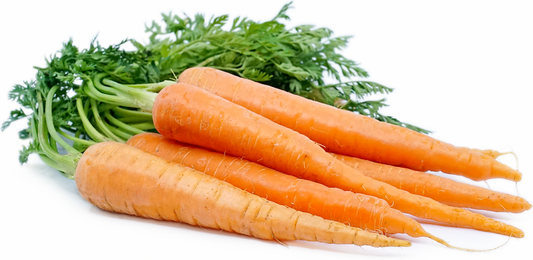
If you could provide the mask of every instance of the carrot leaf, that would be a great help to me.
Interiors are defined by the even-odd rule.
[[[11,111],[0,129],[5,130],[14,122],[25,118],[29,120],[28,127],[18,133],[21,139],[31,138],[30,143],[20,151],[20,163],[26,162],[30,154],[36,153],[48,164],[71,177],[74,165],[71,160],[93,143],[109,140],[123,141],[133,134],[143,131],[155,131],[150,113],[155,96],[164,87],[174,83],[181,72],[191,67],[204,66],[218,69],[308,98],[390,123],[406,127],[427,134],[426,130],[380,113],[380,108],[386,106],[385,99],[367,100],[373,94],[389,94],[392,89],[378,83],[365,80],[368,74],[358,63],[342,55],[342,50],[348,46],[351,36],[335,36],[330,28],[317,28],[311,25],[298,25],[290,28],[284,22],[290,19],[288,12],[291,7],[289,2],[270,20],[259,22],[242,16],[230,20],[227,14],[206,19],[201,13],[193,16],[168,14],[162,14],[162,24],[153,22],[145,27],[149,40],[147,45],[133,39],[127,39],[108,46],[103,46],[94,38],[87,49],[79,49],[70,39],[47,59],[45,67],[36,67],[36,78],[14,86],[9,93],[9,99],[18,103],[21,107]],[[65,147],[70,156],[57,154],[57,144]],[[127,44],[133,45],[133,50],[124,50]]]
[[[257,22],[247,18],[237,17],[230,21],[227,15],[206,19],[200,13],[192,17],[169,14],[163,14],[163,25],[154,21],[145,29],[150,35],[148,44],[144,45],[136,41],[132,40],[139,51],[149,51],[157,61],[161,79],[169,79],[179,74],[188,68],[196,66],[210,67],[225,71],[241,77],[256,81],[299,95],[332,105],[339,102],[352,104],[342,108],[355,112],[364,111],[367,107],[358,107],[371,94],[387,94],[393,90],[378,83],[360,80],[369,76],[368,72],[360,67],[358,63],[342,55],[341,51],[348,46],[351,36],[334,36],[332,30],[327,28],[316,28],[311,25],[299,25],[289,29],[282,21],[291,19],[287,13],[293,3],[288,3],[282,7],[278,14],[273,19],[263,22]],[[363,114],[374,118],[413,129],[425,133],[429,131],[382,115],[374,110]],[[383,104],[372,106],[376,109],[385,106],[385,100],[374,100]],[[226,24],[232,26],[226,30]],[[330,80],[336,83],[330,84]]]

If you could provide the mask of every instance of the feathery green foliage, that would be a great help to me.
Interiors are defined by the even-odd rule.
[[[364,80],[369,74],[355,62],[341,55],[340,51],[347,46],[350,37],[333,37],[333,30],[305,25],[289,28],[282,22],[289,19],[290,2],[271,20],[260,22],[238,17],[230,21],[226,14],[206,20],[200,13],[194,16],[163,15],[163,26],[155,22],[145,28],[149,35],[149,43],[144,45],[132,38],[104,48],[95,39],[87,49],[80,50],[71,40],[65,43],[60,50],[49,58],[45,67],[37,68],[36,79],[14,86],[8,97],[22,106],[10,112],[9,119],[1,125],[4,130],[13,122],[25,118],[29,119],[28,127],[19,133],[20,138],[31,138],[31,142],[20,151],[20,162],[25,163],[31,153],[38,153],[44,162],[72,177],[73,161],[89,146],[97,142],[109,140],[123,142],[133,135],[143,131],[155,131],[150,111],[152,102],[157,92],[174,81],[179,74],[188,68],[196,66],[212,67],[302,96],[387,122],[427,133],[425,130],[379,113],[379,109],[386,105],[384,100],[364,100],[370,95],[377,93],[386,94],[393,90],[376,82]],[[127,52],[123,48],[123,44],[133,44],[136,50]],[[58,145],[63,147],[67,154],[59,154]],[[72,142],[72,147],[64,141]]]

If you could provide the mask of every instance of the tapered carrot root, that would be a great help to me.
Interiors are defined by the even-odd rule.
[[[531,209],[531,204],[523,198],[464,183],[454,181],[450,179],[423,172],[416,171],[404,168],[381,164],[353,157],[333,153],[334,157],[355,169],[370,177],[384,182],[414,194],[428,197],[445,204],[456,207],[461,207],[499,212],[508,212],[519,213]]]
[[[228,155],[226,155],[168,139],[158,134],[150,133],[143,133],[134,136],[128,140],[128,144],[167,160],[189,167],[229,183],[237,187],[279,204],[328,219],[366,230],[371,230],[386,234],[405,233],[413,237],[428,236],[426,232],[420,224],[397,210],[392,208],[384,200],[369,196],[327,187],[323,185],[284,174],[261,165]]]
[[[471,149],[472,151],[481,153],[482,154],[486,155],[494,159],[496,159],[504,155],[509,154],[513,155],[516,161],[516,168],[518,172],[518,161],[519,163],[518,156],[513,151],[505,152],[499,152],[495,150],[488,149],[484,150],[476,149]]]
[[[158,134],[150,133],[143,133],[132,137],[128,140],[128,144],[167,160],[189,167],[217,178],[269,200],[292,208],[331,220],[368,230],[373,230],[389,234],[404,233],[414,237],[427,237],[448,247],[468,251],[486,251],[484,250],[474,250],[456,247],[429,233],[416,221],[404,215],[399,211],[391,208],[385,201],[374,197],[326,187],[320,184],[296,178],[292,176],[280,173],[267,167],[227,155],[214,152],[168,139]]]
[[[405,128],[385,123],[363,116],[317,102],[277,89],[210,68],[190,68],[182,73],[179,78],[179,82],[192,84],[257,113],[279,124],[292,129],[327,147],[328,151],[391,165],[400,166],[422,171],[440,171],[451,174],[461,175],[477,181],[493,178],[503,178],[514,181],[521,181],[521,173],[497,161],[489,155],[474,152],[470,149],[457,147]]]
[[[328,186],[375,196],[386,200],[389,204],[403,212],[416,216],[463,227],[467,227],[517,237],[523,237],[523,232],[519,229],[464,209],[447,206],[428,198],[412,194],[366,176],[336,159],[308,138],[235,104],[188,84],[180,83],[166,87],[158,94],[153,109],[154,124],[159,133],[168,138],[191,144],[197,145],[250,160],[293,176],[321,183]]]
[[[219,180],[191,169],[170,162],[125,144],[108,142],[94,145],[86,150],[77,167],[75,178],[78,189],[83,198],[100,208],[108,211],[155,219],[182,222],[192,225],[228,231],[269,240],[302,240],[341,244],[369,245],[377,247],[394,246],[409,246],[410,242],[368,232],[285,207],[258,197]]]

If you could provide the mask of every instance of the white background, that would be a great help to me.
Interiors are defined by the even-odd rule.
[[[518,167],[525,177],[518,185],[504,180],[492,180],[475,184],[496,190],[520,195],[533,202],[533,146],[531,114],[533,110],[531,97],[533,62],[533,6],[531,1],[410,1],[297,1],[289,12],[291,25],[310,24],[332,28],[337,36],[350,35],[355,36],[343,54],[361,64],[371,75],[371,79],[396,89],[387,96],[390,106],[382,111],[404,121],[432,130],[432,136],[459,146],[515,152],[519,159]],[[482,212],[489,216],[524,229],[526,238],[518,239],[482,232],[424,224],[426,229],[456,246],[478,249],[492,248],[508,242],[505,246],[490,252],[470,253],[446,248],[427,239],[411,239],[414,245],[409,248],[379,248],[329,245],[303,242],[288,242],[288,248],[273,242],[173,223],[155,221],[104,212],[85,201],[78,194],[74,181],[66,179],[32,155],[28,164],[19,166],[18,151],[25,142],[17,139],[17,133],[27,122],[18,122],[0,134],[1,153],[0,188],[0,259],[144,259],[148,257],[171,259],[205,259],[214,257],[225,259],[416,259],[523,259],[533,243],[532,211],[519,214]],[[75,44],[85,48],[96,35],[104,47],[126,38],[145,39],[144,25],[153,20],[160,21],[160,13],[176,13],[241,16],[263,21],[273,17],[286,1],[265,1],[92,1],[5,1],[0,4],[0,90],[0,121],[7,119],[9,111],[18,106],[7,99],[7,94],[13,85],[34,78],[34,66],[45,66],[44,59],[60,48],[62,43],[73,37]],[[513,156],[504,156],[500,160],[513,167],[517,166]],[[464,178],[452,177],[465,182]]]

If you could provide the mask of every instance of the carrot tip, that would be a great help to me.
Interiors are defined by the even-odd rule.
[[[526,210],[530,210],[532,206],[528,201],[524,200],[524,211]]]
[[[410,241],[406,240],[401,240],[401,241],[398,245],[398,247],[408,247],[412,246],[412,243]]]
[[[428,235],[427,237],[449,248],[455,249],[463,251],[472,252],[483,252],[492,251],[504,246],[505,245],[508,243],[511,237],[509,237],[507,241],[503,244],[493,248],[485,249],[472,249],[459,247],[451,245],[442,239],[432,235],[428,233]]]

